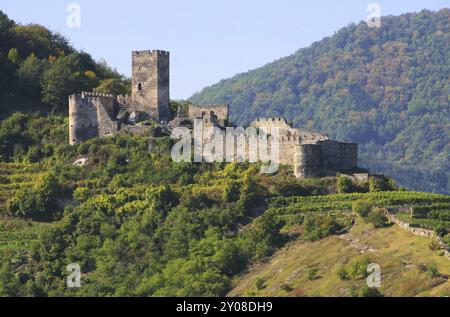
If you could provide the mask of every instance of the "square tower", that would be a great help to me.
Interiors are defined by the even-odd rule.
[[[170,109],[169,104],[170,100],[169,89],[169,52],[157,50],[151,51],[132,51],[132,98],[137,110],[146,112],[153,118],[159,121],[170,121]]]

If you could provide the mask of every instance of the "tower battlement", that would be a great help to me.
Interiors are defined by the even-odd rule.
[[[140,51],[132,51],[132,56],[152,55],[170,56],[170,52],[162,50],[142,50]]]
[[[132,51],[132,97],[139,110],[147,113],[152,117],[159,121],[169,121],[170,117],[170,109],[169,105],[170,101],[170,56],[169,52],[158,50],[150,50],[146,51]]]

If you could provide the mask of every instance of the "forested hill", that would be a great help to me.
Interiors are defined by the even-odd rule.
[[[414,189],[446,193],[450,192],[450,29],[450,9],[443,9],[438,12],[424,11],[419,13],[382,17],[382,28],[368,28],[364,22],[347,26],[334,34],[293,54],[262,67],[220,82],[192,96],[191,101],[198,103],[226,103],[230,105],[231,119],[236,124],[247,124],[256,117],[267,116],[283,116],[297,127],[306,127],[325,132],[337,140],[358,142],[360,146],[360,165],[392,176],[402,185]]]
[[[22,111],[37,110],[45,113],[52,110],[58,113],[67,113],[67,99],[69,94],[94,90],[103,93],[127,93],[131,86],[128,80],[111,68],[104,62],[97,62],[87,53],[75,50],[64,36],[53,32],[38,24],[21,25],[13,21],[4,13],[0,10],[0,118],[4,118],[14,111]]]

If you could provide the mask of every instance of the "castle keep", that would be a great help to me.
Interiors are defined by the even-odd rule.
[[[138,131],[146,128],[136,126],[137,121],[150,118],[159,122],[168,122],[170,118],[169,73],[169,52],[158,50],[151,51],[138,51],[132,52],[132,96],[126,95],[113,96],[113,95],[84,92],[78,95],[69,96],[69,144],[76,144],[97,136],[103,136],[117,132],[121,130]]]
[[[171,120],[169,87],[169,53],[161,50],[132,52],[132,94],[115,96],[111,95],[86,92],[69,96],[69,144],[77,144],[94,137],[110,135],[120,131],[132,133],[144,133],[150,131],[149,121],[157,122],[160,127],[167,131],[179,127],[193,129],[195,120],[201,120],[204,127],[217,127],[223,130],[227,127],[229,115],[228,105],[189,105],[188,109],[179,108],[176,117]],[[333,141],[326,134],[300,129],[293,128],[282,118],[264,118],[252,121],[251,126],[265,132],[270,135],[272,127],[278,129],[279,156],[280,164],[292,166],[296,177],[303,178],[319,176],[334,175],[338,172],[349,173],[356,173],[361,170],[357,167],[358,159],[358,144]]]

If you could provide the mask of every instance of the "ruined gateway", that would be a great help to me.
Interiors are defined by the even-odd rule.
[[[130,133],[145,133],[149,131],[149,122],[157,123],[160,127],[168,131],[179,126],[187,127],[192,129],[194,120],[201,120],[207,126],[214,126],[224,129],[228,122],[228,105],[190,105],[188,109],[179,109],[176,117],[171,120],[169,88],[169,52],[158,50],[151,51],[132,51],[132,94],[115,96],[104,94],[86,92],[69,96],[69,143],[73,145],[97,136],[101,137],[122,131]],[[279,163],[292,166],[296,177],[301,178],[330,175],[334,175],[338,172],[353,174],[355,178],[368,176],[364,173],[358,174],[361,170],[357,167],[358,161],[358,144],[337,142],[329,139],[327,135],[306,130],[291,128],[283,118],[264,118],[252,121],[251,126],[268,131],[273,127],[279,128],[280,159]]]

